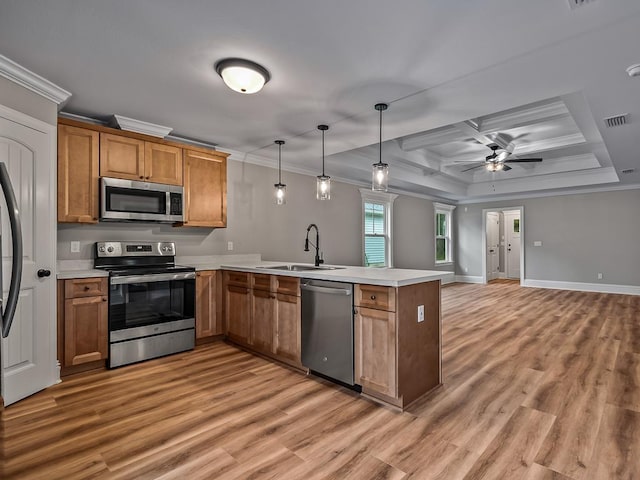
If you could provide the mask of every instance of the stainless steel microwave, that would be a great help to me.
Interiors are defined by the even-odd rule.
[[[101,182],[101,193],[100,197],[101,209],[100,221],[140,221],[170,223],[183,222],[183,187],[170,185],[102,177]]]

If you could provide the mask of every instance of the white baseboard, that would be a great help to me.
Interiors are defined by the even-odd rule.
[[[482,284],[483,282],[483,277],[481,276],[458,275],[455,275],[455,280],[456,282],[465,283],[477,283]]]
[[[640,295],[640,286],[590,283],[576,282],[556,281],[540,280],[526,279],[522,284],[522,286],[526,287],[567,290],[578,291],[635,295]]]
[[[453,272],[451,272],[445,275],[441,280],[441,284],[444,285],[448,284],[453,283],[456,281],[455,278],[455,276]]]
[[[506,273],[504,272],[499,272],[498,278],[501,279],[506,279],[508,278]]]

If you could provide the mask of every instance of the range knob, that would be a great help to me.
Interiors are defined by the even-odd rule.
[[[163,252],[167,252],[169,251],[169,247],[167,246],[163,246],[162,249]]]
[[[105,252],[105,248],[104,246],[100,246],[98,250],[99,250],[99,252],[103,253]]]
[[[108,248],[107,246],[107,251],[108,253],[112,253],[114,251],[114,247],[113,246],[109,246]]]

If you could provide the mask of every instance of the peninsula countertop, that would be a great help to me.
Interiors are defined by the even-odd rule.
[[[313,279],[396,287],[440,280],[452,276],[454,272],[442,271],[389,268],[331,265],[322,265],[320,269],[296,271],[272,268],[279,266],[292,265],[292,262],[284,262],[262,261],[253,263],[221,264],[220,269],[246,272],[309,278]],[[294,265],[313,267],[313,264],[294,263]]]

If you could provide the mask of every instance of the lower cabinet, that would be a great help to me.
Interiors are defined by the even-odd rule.
[[[396,332],[396,313],[387,311],[368,308],[356,307],[355,325],[356,347],[355,372],[356,382],[364,388],[392,397],[396,397],[397,391]]]
[[[219,292],[221,286],[220,275],[218,271],[199,271],[196,275],[196,304],[195,313],[196,339],[200,340],[218,335],[222,335],[224,331],[222,324],[221,304]]]
[[[72,367],[89,363],[106,360],[108,356],[108,283],[107,278],[84,278],[58,281],[59,297],[58,327],[59,347],[58,358],[63,368]]]
[[[300,298],[298,278],[239,272],[225,271],[223,275],[224,281],[226,332],[229,339],[254,351],[267,355],[294,366],[301,367],[300,354]]]

